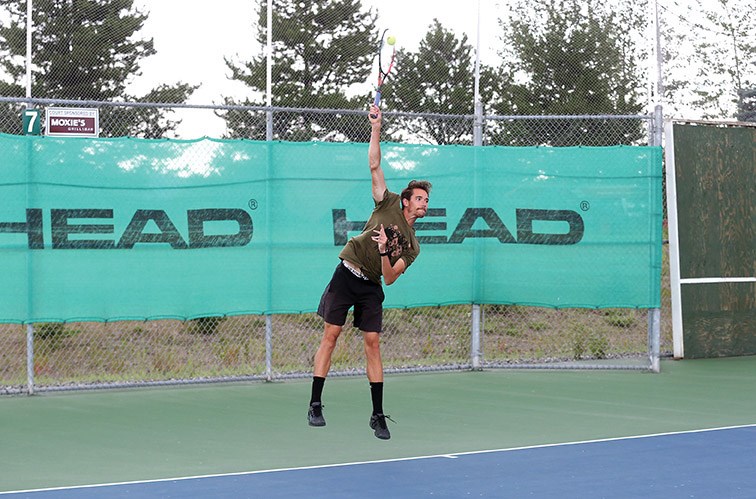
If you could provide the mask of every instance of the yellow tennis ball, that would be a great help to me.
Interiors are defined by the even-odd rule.
[[[386,41],[388,44],[393,46],[395,43],[396,42],[396,38],[393,36],[388,36]]]

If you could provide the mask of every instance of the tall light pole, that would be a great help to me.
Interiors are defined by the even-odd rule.
[[[659,26],[659,0],[654,0],[654,10],[653,14],[654,24],[654,51],[656,54],[656,104],[661,105],[664,98],[664,81],[662,77],[662,63],[661,34],[661,29]]]
[[[473,143],[476,147],[482,145],[482,104],[480,98],[479,88],[480,82],[480,26],[481,4],[481,0],[477,0],[477,16],[476,39],[476,49],[474,75],[474,118]]]
[[[267,11],[266,28],[267,32],[266,49],[266,106],[269,108],[266,112],[266,141],[273,141],[273,119],[271,107],[272,105],[272,0],[267,0]]]
[[[32,18],[33,4],[32,0],[27,0],[26,32],[26,98],[31,100],[32,94],[32,84],[31,80],[32,72],[32,35],[33,25]],[[31,107],[31,102],[26,102],[26,108]]]

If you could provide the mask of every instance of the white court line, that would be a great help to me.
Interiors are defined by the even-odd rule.
[[[731,278],[717,277],[713,277],[711,278],[684,278],[680,279],[680,284],[691,284],[714,283],[726,283],[730,282],[734,283],[745,282],[756,282],[756,277],[735,277]]]
[[[454,459],[465,456],[503,452],[509,452],[534,449],[538,449],[598,443],[641,439],[666,436],[692,434],[737,429],[756,427],[756,423],[749,424],[661,433],[580,441],[550,444],[545,444],[508,448],[464,452],[448,454],[443,454],[356,462],[319,465],[241,472],[201,475],[148,480],[119,482],[74,486],[56,487],[0,492],[0,495],[18,494],[23,493],[72,490],[130,485],[144,484],[239,476],[306,470],[322,469],[417,460],[444,458]]]

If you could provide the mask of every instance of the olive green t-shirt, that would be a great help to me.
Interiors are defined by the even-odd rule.
[[[389,258],[392,265],[400,258],[404,259],[407,268],[411,265],[420,252],[420,248],[413,227],[409,225],[403,214],[400,196],[387,190],[385,191],[383,200],[376,205],[361,234],[350,239],[340,253],[339,258],[350,261],[360,266],[363,273],[372,281],[380,284],[382,275],[381,266],[381,258],[379,254],[377,243],[371,239],[374,234],[373,230],[378,228],[383,224],[388,240],[387,249],[390,253]]]

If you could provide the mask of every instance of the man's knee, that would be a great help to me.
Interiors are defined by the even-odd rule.
[[[365,350],[369,353],[374,352],[380,352],[380,337],[379,333],[370,332],[372,333],[363,333],[364,339]]]
[[[341,326],[326,323],[322,342],[334,346],[342,330]]]

